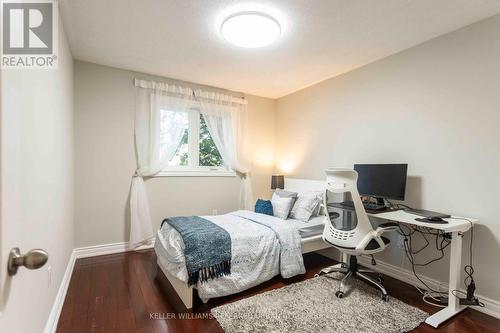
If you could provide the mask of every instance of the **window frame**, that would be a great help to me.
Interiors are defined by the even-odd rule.
[[[192,106],[188,112],[189,121],[188,124],[188,166],[167,166],[154,176],[161,177],[235,177],[236,173],[225,165],[219,166],[199,166],[199,154],[200,144],[199,140],[200,136],[200,118],[202,115],[199,108]]]

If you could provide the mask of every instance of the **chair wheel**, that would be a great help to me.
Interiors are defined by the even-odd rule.
[[[381,297],[384,302],[388,302],[389,300],[389,295],[382,295],[382,297]]]
[[[344,292],[340,291],[336,291],[335,295],[336,295],[337,298],[343,298],[344,296]]]
[[[383,285],[384,285],[384,280],[382,276],[380,274],[378,277],[378,282]]]

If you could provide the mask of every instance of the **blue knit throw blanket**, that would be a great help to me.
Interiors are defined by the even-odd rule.
[[[183,240],[185,247],[184,253],[188,275],[188,285],[194,285],[199,281],[203,282],[223,276],[231,274],[231,239],[229,233],[221,227],[205,219],[198,216],[184,216],[182,217],[174,217],[163,220],[162,225],[166,222],[179,232]]]

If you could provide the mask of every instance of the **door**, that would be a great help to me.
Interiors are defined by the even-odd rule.
[[[57,68],[47,69],[2,69],[0,79],[0,220],[0,332],[30,333],[43,332],[47,324],[73,248],[73,83],[72,58],[60,28],[59,63]],[[6,269],[9,251],[18,246],[23,254],[33,248],[45,249],[49,255],[48,261],[41,269],[31,270],[21,266],[15,276],[9,276]]]

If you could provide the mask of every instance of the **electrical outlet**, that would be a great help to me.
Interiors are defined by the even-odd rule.
[[[218,215],[218,210],[216,209],[212,209],[212,215]]]
[[[445,233],[440,236],[443,237],[445,239],[447,239],[451,241],[452,236],[451,233]]]
[[[52,270],[50,264],[47,268],[47,276],[48,286],[49,288],[52,282]]]

